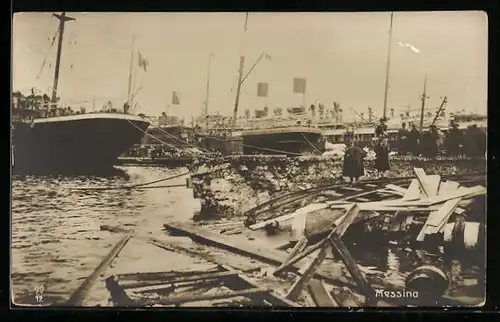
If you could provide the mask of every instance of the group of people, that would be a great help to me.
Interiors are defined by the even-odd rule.
[[[471,158],[484,156],[486,149],[486,132],[475,124],[468,127],[465,132],[459,129],[459,124],[452,122],[450,128],[444,133],[437,129],[436,125],[431,125],[428,131],[420,133],[413,124],[411,130],[407,130],[405,122],[399,132],[398,152],[403,155],[408,154],[416,156],[420,155],[429,158],[433,158],[439,155],[442,151],[449,156],[466,156]]]
[[[445,147],[446,155],[453,156],[484,157],[486,152],[486,133],[484,129],[480,128],[476,125],[469,126],[465,132],[460,130],[458,123],[452,122],[450,129],[445,133],[439,131],[435,125],[431,125],[428,131],[421,133],[413,123],[409,130],[404,122],[399,132],[397,145],[398,154],[406,155],[421,156],[429,158],[435,157],[440,153],[441,147]],[[384,176],[390,168],[390,148],[388,142],[386,119],[382,118],[379,123],[375,128],[375,136],[373,144],[373,149],[376,155],[375,164],[375,168],[378,177]],[[352,137],[350,137],[347,142],[344,154],[343,172],[343,176],[350,178],[351,184],[356,182],[365,174],[364,161],[366,154],[365,150],[355,145]]]

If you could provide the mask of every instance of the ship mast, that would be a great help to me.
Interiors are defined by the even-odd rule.
[[[135,41],[135,37],[133,37],[132,41],[132,45],[130,63],[130,68],[128,82],[128,96],[127,94],[128,100],[127,100],[130,107],[132,103],[132,79],[133,69],[134,63],[133,65],[134,59],[134,53]]]
[[[389,84],[390,65],[391,57],[392,37],[393,17],[393,12],[391,12],[390,21],[389,35],[388,50],[387,61],[386,70],[385,87],[384,98],[383,113],[383,117],[386,118],[387,112],[387,103]]]
[[[211,62],[213,55],[212,51],[209,55],[208,64],[207,80],[206,89],[205,105],[204,103],[205,107],[204,112],[206,121],[206,125],[208,128],[208,114],[209,100],[210,86],[211,66]]]
[[[69,18],[64,11],[61,15],[57,14],[53,14],[59,21],[59,32],[58,47],[57,52],[55,69],[54,78],[54,82],[52,88],[53,89],[52,96],[52,102],[56,104],[57,98],[57,92],[59,75],[60,67],[61,54],[62,48],[63,38],[65,23],[69,21],[73,21],[77,19],[70,17]]]
[[[242,54],[240,57],[239,72],[239,74],[237,88],[235,101],[233,113],[232,123],[231,128],[231,132],[234,132],[236,125],[239,102],[239,101],[243,76],[243,74],[245,59],[244,51],[245,47],[245,40],[244,38]],[[246,39],[247,30],[248,16],[248,12],[247,12],[245,17],[244,32],[244,36]]]
[[[420,114],[420,132],[424,131],[423,130],[424,116],[425,106],[425,102],[427,98],[426,91],[427,74],[426,76],[425,74],[424,83],[423,92],[421,100],[422,102]]]

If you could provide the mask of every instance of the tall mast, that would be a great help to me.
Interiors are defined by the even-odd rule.
[[[134,36],[132,41],[132,45],[130,63],[130,68],[128,82],[128,91],[127,100],[129,105],[131,106],[131,102],[132,98],[131,99],[132,93],[132,80],[134,56],[135,38],[135,36]]]
[[[248,16],[248,12],[247,12],[245,17],[244,32],[244,38],[242,54],[240,57],[239,72],[238,82],[237,87],[235,102],[234,106],[232,122],[231,130],[233,133],[236,127],[237,116],[240,96],[243,74],[245,59],[244,51],[245,49],[245,43],[247,30]]]
[[[386,70],[385,87],[384,98],[383,113],[383,117],[385,118],[387,114],[387,103],[389,84],[390,64],[391,55],[392,39],[393,16],[393,12],[391,12],[390,21],[389,35],[388,50],[387,61]]]
[[[209,55],[208,64],[207,80],[206,89],[205,106],[204,115],[205,113],[206,124],[208,127],[208,117],[207,119],[208,114],[209,100],[210,86],[211,66],[211,60],[213,56],[213,55],[212,51]]]
[[[426,74],[424,80],[424,85],[423,92],[421,100],[422,102],[420,114],[420,132],[424,131],[423,130],[424,116],[425,106],[425,102],[427,98],[426,92],[426,88],[427,76]]]
[[[63,39],[65,23],[69,21],[73,21],[76,19],[71,17],[66,16],[64,11],[61,15],[57,14],[52,15],[59,20],[59,32],[58,47],[57,52],[55,69],[54,80],[52,88],[53,89],[52,96],[52,102],[56,104],[57,98],[57,93],[59,74],[60,68],[60,64],[62,48]]]

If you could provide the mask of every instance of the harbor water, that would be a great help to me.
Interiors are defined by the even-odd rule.
[[[101,189],[109,187],[117,188],[149,182],[179,174],[187,169],[169,169],[158,167],[123,167],[106,176],[62,177],[18,177],[13,179],[12,204],[12,251],[11,276],[14,303],[22,305],[37,305],[37,295],[43,288],[43,305],[59,304],[65,301],[95,269],[122,235],[99,230],[101,225],[118,226],[133,229],[139,233],[160,234],[164,223],[170,220],[189,220],[199,205],[193,198],[192,190],[184,187],[169,187],[154,189]],[[374,274],[382,278],[390,276],[394,287],[404,287],[405,276],[418,265],[427,264],[437,264],[442,260],[439,255],[408,249],[388,248],[380,244],[378,249],[360,251],[355,248],[350,249],[358,262],[366,268],[365,273]],[[185,176],[154,185],[185,183]],[[473,277],[480,278],[481,273],[475,272]]]
[[[122,235],[99,230],[101,225],[118,226],[151,232],[160,231],[164,222],[170,218],[190,220],[196,204],[189,189],[180,187],[152,189],[146,190],[132,189],[92,190],[87,188],[121,187],[144,183],[172,176],[186,171],[186,169],[177,169],[128,167],[121,168],[106,176],[62,177],[32,177],[14,178],[12,185],[12,252],[11,279],[14,303],[19,304],[36,304],[36,291],[43,287],[43,304],[47,305],[64,302],[94,270]],[[180,177],[155,185],[185,183],[186,177]]]

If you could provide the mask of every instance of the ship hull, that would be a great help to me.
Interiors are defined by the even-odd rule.
[[[243,131],[241,135],[243,139],[243,154],[264,154],[268,155],[285,154],[294,155],[311,153],[316,154],[323,152],[324,148],[321,131],[313,128],[280,128],[276,129],[261,130],[247,131]]]
[[[69,116],[37,119],[30,123],[22,122],[14,123],[13,138],[13,169],[14,173],[49,172],[84,172],[111,167],[116,164],[119,156],[133,145],[140,142],[149,126],[149,122],[137,116],[121,114],[96,113]]]

